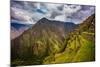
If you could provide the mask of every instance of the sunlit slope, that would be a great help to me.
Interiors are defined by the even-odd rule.
[[[53,54],[49,56],[46,58],[45,59],[43,63],[44,64],[54,63],[58,63],[73,62],[79,62],[90,61],[94,61],[95,59],[95,16],[93,13],[93,15],[89,17],[81,24],[80,25],[76,30],[70,33],[68,37],[67,36],[64,42],[65,47],[63,52],[55,54]]]
[[[95,58],[95,48],[94,41],[86,39],[86,38],[83,36],[87,34],[83,34],[81,35],[73,35],[75,36],[75,40],[73,37],[73,39],[68,41],[67,46],[64,52],[52,55],[48,57],[44,60],[44,64],[53,63],[57,63],[72,62],[87,61],[94,61],[95,60],[94,56]],[[94,37],[94,35],[89,35],[92,37]]]

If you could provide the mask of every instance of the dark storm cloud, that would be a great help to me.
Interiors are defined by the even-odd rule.
[[[80,5],[66,4],[62,4],[46,3],[39,3],[35,2],[23,1],[15,1],[11,2],[11,15],[13,20],[15,20],[22,21],[24,24],[24,21],[26,25],[26,23],[31,24],[29,23],[33,24],[35,23],[40,19],[44,17],[48,18],[48,19],[61,21],[70,22],[79,23],[81,22],[87,17],[94,13],[95,8],[94,6],[84,5]]]

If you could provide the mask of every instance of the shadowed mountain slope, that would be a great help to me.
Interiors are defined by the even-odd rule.
[[[68,36],[65,34],[67,34],[72,31],[78,26],[73,23],[69,22],[65,22],[55,21],[49,20],[45,18],[43,18],[41,19],[33,26],[27,30],[22,33],[24,34],[22,34],[18,37],[12,40],[11,41],[11,51],[12,51],[11,53],[13,65],[17,63],[18,65],[18,63],[22,64],[23,64],[23,63],[27,65],[28,64],[40,64],[42,63],[44,58],[47,56],[51,55],[52,54],[58,53],[62,51],[65,45],[63,44],[65,39],[65,36]],[[20,62],[20,61],[24,61],[21,63]]]

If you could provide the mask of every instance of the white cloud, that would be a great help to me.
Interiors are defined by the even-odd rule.
[[[81,6],[77,5],[64,5],[64,7],[61,7],[64,9],[58,13],[60,13],[62,14],[57,16],[53,19],[56,20],[69,22],[74,22],[72,20],[74,19],[68,18],[68,17],[72,15],[74,13],[75,13],[81,9]]]
[[[40,3],[34,2],[36,3],[30,2],[24,2],[24,5],[17,5],[17,2],[16,4],[12,4],[16,6],[12,6],[11,9],[11,16],[15,18],[16,20],[23,21],[23,23],[27,24],[25,23],[33,24],[35,23],[40,19],[44,17],[48,18],[49,19],[61,21],[63,21],[68,22],[66,21],[70,22],[70,21],[74,22],[74,21],[78,23],[79,20],[79,23],[81,19],[82,21],[84,16],[86,19],[86,16],[92,15],[90,14],[94,12],[94,7],[90,7],[90,9],[88,9],[84,10],[86,11],[82,10],[82,6],[80,5],[73,5],[61,4],[47,3]],[[40,12],[36,10],[39,9],[41,11],[43,12]],[[75,14],[74,16],[72,15]],[[71,17],[73,18],[68,18]],[[17,6],[19,7],[16,7]],[[59,8],[61,9],[58,9]]]
[[[33,24],[37,22],[38,20],[44,16],[43,14],[36,12],[29,12],[25,10],[17,8],[13,8],[12,6],[11,11],[11,16],[15,19],[19,21],[21,21],[21,23],[26,24]]]
[[[57,10],[57,7],[61,6],[63,4],[56,4],[50,3],[46,4],[45,2],[44,6],[45,5],[47,9],[52,10]]]
[[[81,6],[77,5],[64,5],[63,10],[63,12],[68,13],[74,13],[81,9]]]
[[[94,14],[95,10],[95,8],[91,6],[89,9],[85,10],[81,10],[77,12],[76,12],[74,16],[72,14],[73,19],[76,20],[74,19],[79,20],[78,23],[80,23],[86,19],[88,17],[93,14]]]
[[[60,16],[56,16],[54,20],[62,21],[66,21],[66,16],[64,15],[58,15]]]
[[[33,3],[36,8],[39,9],[40,9],[41,5],[40,7],[40,3]]]
[[[24,21],[22,22],[27,21],[27,23],[30,19],[31,20],[32,15],[26,11],[22,10],[23,9],[13,8],[12,6],[11,11],[11,16],[16,19],[20,21]]]

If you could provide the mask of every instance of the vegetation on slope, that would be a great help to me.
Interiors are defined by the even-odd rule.
[[[65,35],[70,32],[74,29],[76,25],[72,23],[67,23],[56,21],[51,21],[45,18],[44,18],[40,20],[35,24],[35,25],[23,33],[22,35],[15,39],[11,41],[11,59],[12,65],[21,65],[25,64],[23,65],[36,64],[42,64],[44,58],[52,54],[58,53],[61,52],[62,48],[63,50],[64,45],[64,43],[63,45]],[[67,30],[69,31],[66,31]]]
[[[45,19],[40,20],[38,24],[35,25],[31,28],[23,33],[22,35],[15,39],[11,41],[11,57],[12,55],[11,60],[12,58],[11,63],[13,65],[28,65],[33,64],[31,65],[42,64],[60,63],[71,62],[77,62],[82,61],[80,62],[87,61],[94,61],[95,59],[95,15],[91,15],[93,16],[88,17],[83,23],[79,24],[79,27],[75,28],[74,32],[71,26],[69,31],[67,31],[68,29],[65,23],[63,26],[61,23],[55,23],[57,22],[52,23],[52,22],[44,18]],[[66,27],[67,30],[66,31],[64,27]],[[73,27],[73,24],[69,24],[72,25]]]
[[[79,62],[90,61],[94,61],[95,59],[95,55],[94,57],[95,53],[95,48],[94,41],[89,40],[84,37],[84,35],[75,35],[73,34],[75,38],[71,37],[71,39],[66,42],[68,42],[67,45],[66,49],[61,53],[59,53],[54,55],[48,56],[46,59],[45,57],[44,64],[57,63],[73,62]],[[92,37],[93,37],[93,35],[89,35]]]
[[[62,63],[69,62],[67,63],[72,62],[79,62],[90,61],[94,61],[95,59],[95,18],[94,20],[95,16],[96,15],[93,15],[88,18],[81,24],[80,25],[76,30],[70,33],[69,32],[69,36],[67,36],[64,43],[66,47],[65,47],[63,52],[61,53],[59,53],[46,57],[43,63],[43,64],[58,63]]]

